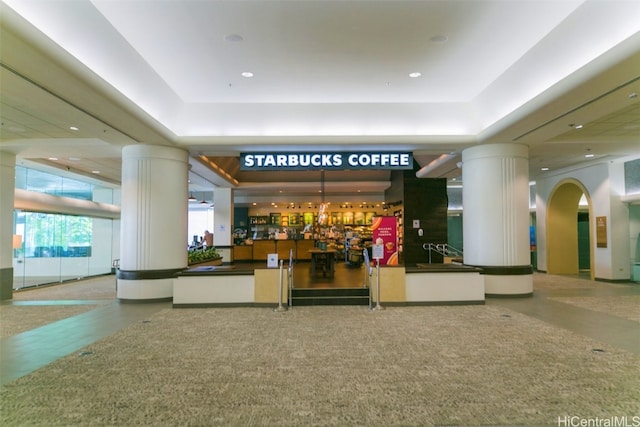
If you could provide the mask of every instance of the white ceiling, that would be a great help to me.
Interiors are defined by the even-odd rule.
[[[236,186],[210,165],[213,161],[238,180],[237,199],[271,198],[276,187],[284,199],[317,196],[317,179],[272,172],[260,179],[234,171],[225,158],[236,158],[239,152],[257,150],[283,151],[392,149],[412,151],[421,167],[443,156],[445,161],[426,175],[460,179],[460,150],[477,143],[516,142],[530,146],[530,177],[585,164],[640,156],[640,102],[630,94],[640,92],[640,1],[507,0],[491,1],[287,1],[1,0],[0,148],[18,154],[18,159],[65,169],[96,178],[95,169],[111,185],[120,182],[120,147],[139,142],[184,146],[193,156],[192,190],[207,190],[216,185]],[[380,196],[380,188],[388,183],[388,174],[327,174],[327,193]]]

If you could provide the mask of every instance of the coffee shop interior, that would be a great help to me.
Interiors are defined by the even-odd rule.
[[[239,171],[240,157],[207,159],[211,162],[220,163],[237,170],[236,175],[239,179],[259,182],[279,175],[282,182],[278,187],[283,188],[285,182],[305,183],[302,190],[283,189],[252,194],[251,190],[235,197],[233,229],[233,269],[262,268],[271,254],[288,265],[293,264],[295,286],[301,288],[343,287],[348,288],[368,286],[368,266],[375,265],[373,250],[377,225],[384,217],[392,223],[392,238],[384,243],[387,254],[382,261],[385,265],[405,264],[403,230],[404,195],[403,191],[405,178],[420,183],[415,177],[414,160],[411,155],[411,168],[407,170],[366,169],[358,170],[333,170]],[[458,241],[461,247],[461,227],[459,209],[455,209],[455,199],[450,210],[448,192],[459,199],[461,186],[447,186],[447,178],[422,180],[428,190],[420,204],[428,219],[422,224],[430,230],[421,236],[420,242],[411,242],[420,249],[409,253],[409,263],[428,262],[428,253],[421,245],[437,242],[443,246],[431,254],[431,262],[460,262],[461,251],[448,241]],[[214,228],[206,219],[212,217],[212,193],[194,191],[189,207],[193,233],[191,247],[196,250],[205,237],[198,234],[205,227]],[[450,174],[461,174],[457,165],[452,162],[445,166]],[[362,180],[356,184],[350,176],[357,173]],[[454,225],[448,234],[448,222]],[[432,208],[440,204],[439,211]],[[198,224],[198,218],[202,218],[203,223]]]

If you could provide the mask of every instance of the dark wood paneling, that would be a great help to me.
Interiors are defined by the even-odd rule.
[[[447,226],[447,218],[448,198],[445,178],[415,178],[415,172],[407,171],[404,176],[404,264],[408,266],[428,262],[428,252],[423,249],[424,243],[446,244],[448,239]],[[413,223],[416,219],[420,221],[420,226],[423,231],[423,236],[419,236],[417,230],[413,228]],[[444,262],[442,256],[432,252],[432,263],[438,263]]]

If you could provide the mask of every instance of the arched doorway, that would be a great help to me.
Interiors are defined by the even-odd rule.
[[[581,269],[579,240],[585,239],[579,239],[579,202],[584,194],[588,204],[588,211],[580,213],[583,222],[586,214],[588,219],[588,242],[594,242],[591,235],[592,225],[592,206],[591,199],[585,188],[579,181],[571,179],[560,182],[551,193],[548,204],[546,221],[547,225],[547,271],[551,274],[559,274],[578,275]],[[589,271],[590,278],[594,279],[593,258],[593,244],[589,243],[588,255]]]

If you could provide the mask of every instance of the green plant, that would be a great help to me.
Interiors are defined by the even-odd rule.
[[[221,255],[217,251],[215,247],[211,247],[204,250],[194,250],[188,252],[188,263],[191,264],[203,262],[215,259],[221,258]]]

